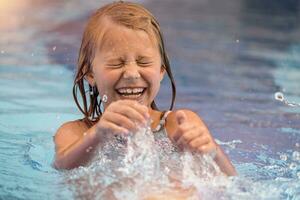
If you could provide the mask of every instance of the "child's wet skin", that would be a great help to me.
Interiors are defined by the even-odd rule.
[[[108,98],[107,106],[112,102],[118,100],[125,100],[125,99],[138,101],[140,104],[149,106],[158,92],[160,86],[160,82],[164,75],[164,70],[161,63],[160,53],[157,44],[153,42],[145,32],[141,30],[134,30],[115,24],[112,22],[107,22],[109,27],[106,36],[103,37],[104,42],[96,53],[95,58],[93,62],[92,73],[90,76],[89,82],[92,86],[96,84],[99,91],[105,91]]]

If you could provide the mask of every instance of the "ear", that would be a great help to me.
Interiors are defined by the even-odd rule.
[[[160,76],[160,81],[162,81],[164,77],[166,70],[165,71],[165,66],[162,65],[161,67]]]
[[[86,74],[85,78],[88,82],[90,86],[95,86],[96,84],[93,73],[91,72],[90,72]]]

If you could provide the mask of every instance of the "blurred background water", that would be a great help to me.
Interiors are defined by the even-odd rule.
[[[154,13],[162,27],[178,90],[176,107],[193,109],[200,114],[217,140],[228,153],[241,176],[251,181],[251,188],[260,188],[260,190],[246,191],[250,194],[243,199],[268,199],[268,194],[263,193],[261,187],[270,194],[275,190],[281,194],[272,199],[300,199],[300,108],[288,106],[274,99],[274,93],[281,91],[289,101],[300,103],[300,0],[233,0],[229,1],[213,0],[188,0],[184,1],[174,0],[144,0],[139,2]],[[59,126],[66,121],[82,118],[72,99],[72,83],[82,31],[90,13],[109,1],[23,0],[0,0],[0,160],[0,199],[70,199],[73,195],[61,181],[63,175],[51,167],[54,151],[52,137]],[[167,109],[169,105],[170,91],[169,80],[165,80],[160,92],[158,106],[163,109]],[[231,199],[241,199],[244,197],[232,195]]]

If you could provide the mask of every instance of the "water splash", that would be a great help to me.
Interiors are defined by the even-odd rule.
[[[214,177],[218,175],[223,176],[223,175],[211,156],[208,155],[204,156],[185,151],[181,152],[173,145],[166,135],[155,136],[151,131],[149,124],[145,127],[140,127],[137,132],[126,135],[111,136],[104,141],[90,165],[73,170],[67,173],[66,179],[71,185],[75,198],[108,199],[146,199],[155,196],[186,195],[190,198],[198,199],[198,193],[192,190],[198,184],[199,188]]]
[[[153,134],[149,126],[142,127],[135,133],[131,133],[128,135],[112,135],[102,144],[92,162],[86,167],[81,167],[70,172],[67,172],[66,181],[69,183],[74,195],[75,199],[130,199],[134,200],[147,199],[208,199],[216,200],[219,199],[253,199],[254,197],[258,199],[277,199],[296,198],[298,194],[299,182],[294,178],[299,176],[299,153],[297,145],[295,150],[291,152],[284,152],[278,153],[278,158],[271,158],[267,153],[263,154],[259,154],[256,164],[251,163],[255,168],[246,168],[252,171],[248,177],[226,177],[221,171],[210,155],[202,155],[187,151],[181,151],[173,145],[166,135],[162,132]],[[231,148],[236,148],[236,145],[242,143],[239,139],[229,142],[221,143]],[[267,177],[275,177],[271,180],[262,178],[258,180],[254,179],[252,173],[261,174],[263,178],[265,172]]]
[[[31,148],[35,148],[35,146],[32,142],[32,140],[31,137],[24,147],[23,162],[25,165],[29,165],[32,169],[40,171],[42,171],[42,169],[43,165],[37,161],[32,159],[29,152],[30,152]]]
[[[242,141],[240,140],[234,140],[226,142],[220,141],[222,140],[215,139],[216,142],[218,142],[216,143],[220,145],[229,147],[231,149],[235,149],[238,144],[242,144]]]
[[[288,101],[284,96],[283,93],[279,92],[277,92],[274,94],[274,98],[277,100],[282,102],[286,105],[293,107],[300,107],[300,103],[292,102]]]

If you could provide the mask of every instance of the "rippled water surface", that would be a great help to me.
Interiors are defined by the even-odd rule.
[[[300,106],[288,106],[284,101],[277,101],[274,95],[280,91],[288,102],[300,103],[300,2],[296,0],[278,1],[241,0],[223,1],[218,0],[206,1],[151,0],[141,2],[157,16],[165,36],[167,47],[178,89],[177,108],[189,108],[201,115],[218,142],[228,154],[238,171],[239,177],[227,179],[220,175],[212,177],[209,182],[204,179],[182,179],[186,185],[196,188],[196,194],[205,199],[279,199],[300,199]],[[76,108],[72,98],[72,81],[83,28],[88,15],[105,1],[73,1],[13,0],[0,2],[0,150],[0,199],[70,199],[83,198],[80,189],[85,187],[99,191],[101,181],[79,179],[82,174],[91,177],[103,169],[94,165],[69,172],[60,172],[53,169],[51,165],[54,153],[53,136],[56,130],[63,122],[80,118],[81,115]],[[106,174],[106,184],[116,182],[108,190],[116,188],[119,193],[131,199],[138,196],[133,189],[131,179],[109,179],[114,173]],[[169,82],[165,80],[159,95],[158,106],[166,110],[169,104],[170,90]],[[170,187],[163,177],[167,172],[151,168],[146,171],[161,174],[160,186]],[[182,165],[191,159],[190,155],[177,155]],[[142,187],[153,191],[158,186],[149,184]],[[114,169],[123,169],[122,165]],[[80,187],[76,185],[76,181],[80,183]],[[212,172],[207,170],[207,176]],[[193,172],[186,174],[192,176]]]

